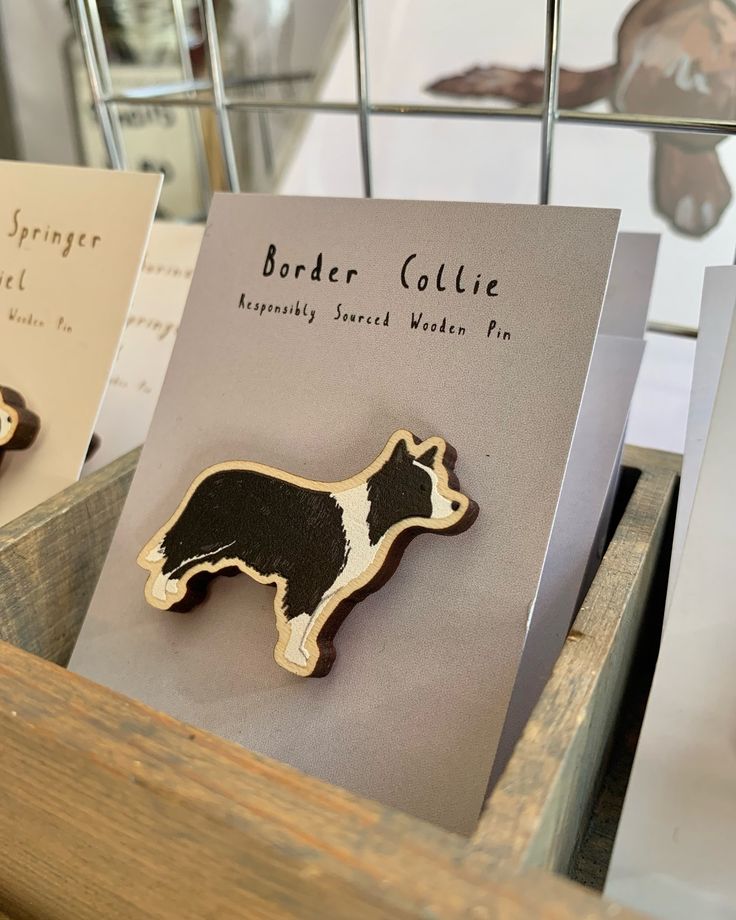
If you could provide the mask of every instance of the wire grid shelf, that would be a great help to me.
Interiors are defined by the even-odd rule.
[[[694,118],[649,116],[625,113],[594,113],[571,109],[560,109],[558,104],[560,19],[562,0],[546,0],[546,15],[543,98],[540,105],[511,108],[486,106],[372,103],[369,94],[365,15],[366,0],[351,0],[356,90],[355,102],[328,102],[316,100],[230,99],[225,83],[215,11],[214,0],[198,0],[210,78],[194,80],[188,47],[186,17],[183,0],[170,0],[176,30],[183,81],[167,86],[154,85],[114,92],[97,0],[73,0],[73,7],[94,106],[111,166],[126,169],[126,156],[118,115],[118,106],[147,105],[208,108],[214,111],[226,181],[231,192],[241,190],[230,116],[232,112],[272,113],[293,111],[351,114],[358,118],[362,183],[365,198],[373,195],[370,131],[371,115],[540,121],[541,131],[538,203],[549,204],[555,128],[558,122],[674,133],[736,135],[736,122]],[[696,329],[655,323],[649,325],[650,330],[690,336],[696,335]],[[212,94],[204,99],[202,92]]]

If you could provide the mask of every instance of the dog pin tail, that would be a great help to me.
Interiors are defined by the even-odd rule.
[[[394,433],[376,459],[353,477],[332,483],[312,480],[252,461],[227,461],[204,470],[195,479],[170,518],[141,550],[137,563],[149,572],[144,594],[149,604],[161,610],[188,610],[204,598],[209,581],[218,574],[245,573],[259,582],[276,586],[274,605],[277,635],[274,657],[279,665],[297,676],[318,677],[327,674],[335,658],[334,639],[338,628],[355,604],[383,585],[394,572],[409,541],[419,533],[457,534],[471,526],[479,509],[461,490],[454,471],[456,453],[440,436],[421,440],[403,429]]]

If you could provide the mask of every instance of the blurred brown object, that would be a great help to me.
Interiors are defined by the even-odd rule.
[[[587,72],[560,69],[559,104],[565,108],[574,108],[607,98],[615,112],[649,115],[724,120],[736,119],[736,5],[730,0],[638,0],[625,16],[618,30],[616,63]],[[658,133],[654,137],[655,151],[652,180],[654,207],[678,232],[701,238],[717,225],[733,195],[715,148],[723,136],[690,134]],[[505,98],[522,105],[538,104],[542,101],[544,74],[539,68],[525,71],[492,65],[439,79],[426,88],[436,94]]]

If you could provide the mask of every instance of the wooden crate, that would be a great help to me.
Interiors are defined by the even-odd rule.
[[[0,639],[0,781],[0,916],[58,918],[346,917],[593,918],[635,916],[544,870],[567,872],[585,826],[606,754],[663,543],[677,483],[677,457],[649,451],[627,450],[625,464],[641,473],[543,696],[469,840],[350,794],[184,724],[57,667],[67,661],[107,549],[138,456],[130,454],[0,531]]]

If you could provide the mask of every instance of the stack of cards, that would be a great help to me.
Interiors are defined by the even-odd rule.
[[[154,175],[1,162],[0,181],[4,189],[0,254],[0,385],[18,393],[39,420],[39,434],[26,450],[6,450],[0,469],[0,525],[10,521],[76,480],[80,474],[133,296],[159,194],[161,177]]]
[[[85,465],[85,473],[93,472],[144,442],[155,408],[174,344],[204,230],[203,225],[195,224],[186,225],[156,221],[153,226],[138,284],[110,381],[95,429],[101,445]]]
[[[455,831],[472,830],[488,787],[502,770],[555,662],[573,616],[603,552],[629,404],[638,372],[658,244],[656,235],[617,234],[617,211],[549,207],[218,195],[207,227],[157,224],[147,241],[161,181],[152,176],[2,164],[3,175],[14,189],[2,251],[4,429],[39,415],[41,432],[32,448],[7,456],[0,472],[0,515],[7,521],[76,480],[94,429],[99,447],[86,469],[98,469],[147,438],[137,473],[71,665],[74,669],[172,714],[331,781]],[[212,578],[219,570],[253,577]],[[97,413],[117,353],[102,411]]]
[[[562,491],[537,596],[530,614],[529,626],[502,737],[494,765],[492,782],[500,776],[557,660],[572,621],[602,558],[620,467],[620,459],[629,409],[644,350],[644,335],[659,246],[659,235],[622,233],[618,237],[600,325]]]

